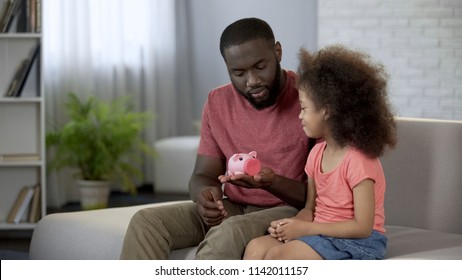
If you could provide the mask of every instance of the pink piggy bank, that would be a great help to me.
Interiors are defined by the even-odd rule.
[[[237,153],[231,156],[228,161],[228,175],[245,174],[250,175],[248,176],[253,176],[259,173],[261,169],[261,162],[256,158],[257,154],[255,151],[253,151],[247,154],[245,153]]]

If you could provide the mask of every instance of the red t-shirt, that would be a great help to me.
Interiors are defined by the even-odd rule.
[[[203,110],[200,143],[197,154],[225,159],[236,153],[247,153],[251,151],[257,151],[257,157],[263,165],[273,169],[276,174],[299,181],[306,181],[306,176],[304,168],[308,154],[308,138],[302,129],[301,122],[298,117],[300,110],[298,91],[295,87],[295,72],[286,71],[286,82],[276,104],[262,110],[257,110],[243,97],[238,93],[232,84],[226,84],[211,91]],[[284,203],[283,201],[266,191],[259,189],[247,189],[226,183],[223,191],[231,202],[261,206],[276,206]]]

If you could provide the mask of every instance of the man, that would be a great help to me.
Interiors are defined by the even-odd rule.
[[[276,42],[271,28],[265,21],[255,18],[244,18],[233,23],[224,30],[220,39],[220,51],[225,61],[231,82],[211,91],[203,110],[200,142],[195,167],[189,183],[190,195],[193,202],[140,210],[131,220],[124,242],[121,259],[167,259],[172,250],[198,245],[196,259],[241,259],[246,245],[253,238],[266,234],[270,222],[277,219],[294,216],[304,205],[306,188],[304,166],[308,153],[308,141],[298,119],[300,108],[294,72],[281,70],[282,47],[280,43]],[[261,172],[253,177],[246,175],[225,176],[227,160],[233,153],[256,151],[263,166]]]

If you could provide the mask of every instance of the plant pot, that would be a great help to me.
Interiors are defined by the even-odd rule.
[[[110,181],[99,181],[79,180],[77,183],[79,187],[80,192],[81,206],[82,210],[89,210],[107,208],[108,204],[109,197],[110,191]]]

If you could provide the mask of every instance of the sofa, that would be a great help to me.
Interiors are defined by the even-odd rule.
[[[428,119],[397,118],[398,132],[398,146],[381,158],[387,181],[387,187],[385,200],[386,226],[388,245],[385,259],[462,259],[462,185],[462,121],[448,121]],[[39,221],[33,233],[30,248],[30,259],[118,259],[126,229],[130,219],[135,212],[146,207],[156,207],[166,204],[179,203],[176,201],[161,203],[76,212],[49,214]],[[187,181],[192,170],[192,166],[186,166],[184,171],[179,170],[176,161],[182,162],[194,160],[194,153],[174,152],[185,148],[197,150],[199,137],[175,138],[161,140],[160,152],[171,156],[156,163],[175,169],[181,178],[173,190],[187,192]],[[194,247],[174,251],[170,259],[193,259],[195,251]],[[157,182],[163,182],[161,176],[170,177],[168,173],[156,173]],[[155,186],[163,191],[169,190],[163,186]],[[163,166],[155,170],[169,170]],[[185,156],[193,158],[181,158]]]

